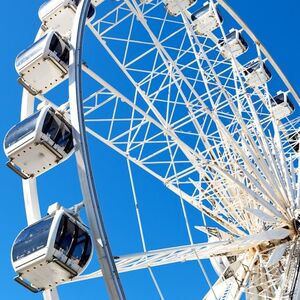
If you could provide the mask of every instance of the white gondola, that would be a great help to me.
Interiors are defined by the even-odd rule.
[[[68,122],[60,113],[56,111],[50,106],[46,106],[10,129],[4,139],[4,151],[9,160],[7,164],[9,167],[24,179],[37,176],[50,169],[69,157],[74,151],[72,128]]]
[[[172,16],[178,16],[182,11],[187,9],[193,5],[196,1],[197,0],[163,0],[165,4],[165,7],[168,13]]]
[[[246,83],[252,88],[256,88],[263,85],[264,84],[269,81],[272,77],[272,75],[265,63],[257,59],[255,59],[247,64],[245,67],[244,72],[246,79]]]
[[[75,217],[63,208],[59,208],[58,210],[22,230],[14,242],[11,254],[12,264],[15,271],[18,275],[15,280],[33,292],[38,292],[43,290],[52,288],[59,284],[70,280],[80,274],[87,266],[92,256],[92,244],[90,236],[85,226]]]
[[[279,91],[276,96],[271,98],[271,109],[273,113],[275,118],[279,120],[283,118],[287,117],[293,113],[295,109],[294,105],[293,104],[286,93]]]
[[[41,5],[38,14],[41,21],[43,30],[46,31],[50,29],[54,30],[63,36],[67,35],[71,31],[74,19],[78,5],[81,0],[50,0]],[[95,15],[95,8],[91,3],[87,18],[91,21]]]
[[[223,38],[218,41],[218,44],[220,48],[220,50],[224,58],[228,59],[232,57],[230,56],[237,57],[246,52],[249,46],[239,31],[235,29],[231,29],[229,33],[226,36],[226,42],[224,38]]]
[[[69,45],[59,34],[51,30],[36,42],[17,56],[15,64],[16,70],[20,76],[19,81],[31,94],[35,95],[47,92],[59,84],[66,79],[68,74],[69,54]]]
[[[193,22],[193,27],[196,34],[201,35],[207,35],[220,26],[220,23],[224,22],[223,21],[223,19],[221,15],[217,9],[217,16],[215,13],[210,3],[206,2],[205,2],[202,8],[201,8],[191,15],[191,18]]]

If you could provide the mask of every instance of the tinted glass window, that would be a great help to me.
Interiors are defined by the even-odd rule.
[[[38,111],[13,127],[12,127],[8,133],[5,138],[5,148],[7,148],[14,144],[20,140],[34,131],[36,127],[36,122],[38,117],[40,113],[40,111]]]
[[[248,65],[246,70],[245,71],[246,74],[252,73],[253,72],[258,69],[259,69],[260,65],[261,64],[257,61],[254,61],[252,62]]]
[[[61,61],[63,61],[67,66],[69,63],[69,50],[67,47],[61,54],[59,57]]]
[[[75,231],[75,224],[69,220],[69,218],[65,216],[61,219],[61,224],[60,224],[55,243],[55,248],[62,251],[66,256],[71,248],[73,239],[76,232]]]
[[[62,130],[60,127],[59,131],[58,131],[56,136],[55,137],[55,141],[54,139],[55,144],[58,144],[62,139]]]
[[[246,41],[241,34],[239,34],[239,38],[242,44],[244,45],[246,49],[248,49],[248,45]]]
[[[63,42],[58,36],[54,35],[53,34],[49,48],[52,52],[56,53],[57,57],[66,64],[70,63],[69,62],[69,49],[65,47],[64,43]]]
[[[82,229],[78,228],[78,234],[74,245],[73,246],[72,254],[71,252],[69,258],[73,259],[75,263],[79,264],[83,254],[84,254],[85,247],[87,238],[87,236],[86,234]]]
[[[62,53],[62,51],[63,51],[61,42],[58,37],[54,34],[52,37],[49,48],[51,51],[56,53],[58,57],[60,57]]]
[[[65,148],[69,141],[72,136],[70,131],[68,127],[64,125],[63,125],[59,132],[57,136],[56,135],[55,143],[59,145],[60,147]]]
[[[271,98],[271,102],[272,106],[277,106],[275,105],[280,104],[284,102],[285,98],[284,99],[284,94],[282,93],[278,95],[277,95],[273,98]]]
[[[72,246],[72,249],[70,255],[69,253],[69,258],[71,259],[80,266],[83,267],[85,266],[91,255],[92,250],[92,246],[91,239],[88,233],[80,228],[81,227],[77,227],[77,232],[76,237]]]
[[[54,117],[52,113],[48,112],[45,119],[42,130],[43,133],[50,137],[52,141],[55,141],[56,136],[59,130],[59,125],[55,118]]]
[[[270,79],[272,76],[272,75],[268,68],[267,67],[265,63],[263,63],[263,67],[265,71],[269,77]]]
[[[86,238],[85,249],[80,262],[79,264],[81,267],[85,266],[91,255],[92,251],[92,244],[90,236],[87,233]]]
[[[72,134],[66,146],[64,151],[68,154],[69,152],[73,150],[74,146],[73,141],[73,137]]]
[[[234,32],[231,32],[228,34],[226,36],[227,41],[229,42],[236,39],[237,36],[236,31],[232,31]],[[219,46],[223,46],[225,44],[225,40],[226,39],[222,38],[217,42],[221,45]]]
[[[47,245],[48,237],[50,229],[53,219],[53,217],[49,217],[42,220],[28,227],[22,231],[14,243],[12,253],[13,261],[16,261],[37,251],[43,248]]]

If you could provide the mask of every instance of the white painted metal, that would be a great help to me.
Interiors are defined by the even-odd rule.
[[[267,72],[265,64],[257,60],[253,60],[255,61],[252,61],[248,64],[247,65],[244,72],[245,72],[246,80],[246,84],[253,88],[255,88],[263,85],[271,79],[271,77]]]
[[[147,252],[120,258],[117,263],[118,272],[124,272],[182,261],[238,254],[238,259],[227,268],[214,285],[213,291],[217,290],[220,299],[239,299],[243,293],[249,299],[275,298],[288,299],[287,293],[293,291],[296,300],[300,289],[296,282],[299,263],[297,245],[298,233],[294,227],[295,210],[299,205],[298,155],[291,146],[288,138],[299,129],[299,118],[295,117],[281,122],[271,113],[270,96],[267,79],[248,87],[244,71],[246,66],[228,45],[225,58],[217,44],[221,37],[227,42],[224,28],[216,7],[219,3],[225,10],[224,24],[229,14],[236,22],[234,27],[245,34],[248,41],[256,43],[257,47],[250,50],[253,56],[249,60],[258,57],[259,64],[270,63],[281,78],[284,90],[288,90],[299,104],[299,97],[275,62],[249,29],[223,0],[209,1],[216,25],[204,36],[197,34],[190,16],[193,8],[188,11],[176,3],[180,16],[173,18],[155,9],[164,7],[163,0],[144,1],[126,0],[114,3],[110,11],[102,14],[100,9],[98,19],[87,25],[102,47],[120,69],[128,82],[135,90],[133,96],[125,95],[96,72],[84,65],[82,69],[91,79],[100,84],[100,88],[82,100],[87,124],[86,131],[161,181],[171,190],[220,226],[221,236],[220,242]],[[101,271],[75,279],[83,280],[101,276]],[[125,26],[129,26],[127,37],[121,34]],[[207,295],[207,299],[216,299],[211,290]],[[169,25],[172,29],[169,35],[163,35]],[[159,25],[160,31],[153,30],[153,22]],[[83,133],[85,128],[76,126],[77,132]],[[78,107],[71,107],[73,117]],[[129,52],[135,47],[143,51]],[[236,277],[227,275],[233,270]],[[83,166],[82,157],[78,165]],[[33,214],[28,208],[28,215]]]
[[[56,166],[69,157],[74,151],[74,146],[73,146],[65,152],[64,148],[54,143],[55,136],[51,139],[49,135],[42,132],[47,116],[50,112],[57,126],[57,130],[63,128],[67,131],[57,131],[60,133],[64,132],[64,134],[69,131],[69,140],[72,141],[71,131],[71,127],[69,123],[58,111],[52,110],[51,106],[46,106],[34,114],[35,118],[31,121],[30,125],[26,124],[21,126],[17,123],[17,130],[14,126],[7,134],[5,138],[5,145],[4,150],[6,155],[9,159],[9,164],[13,166],[24,177],[30,178],[31,177],[36,177]],[[15,133],[23,127],[23,132],[25,127],[31,126],[30,133],[27,128],[27,134],[23,136],[20,140],[15,141],[11,141],[11,136],[16,138]]]
[[[67,43],[58,35],[52,30],[50,30],[27,49],[22,52],[17,56],[15,66],[18,73],[20,75],[19,82],[34,95],[41,93],[44,93],[52,89],[66,79],[67,79],[68,70],[65,54],[69,48]],[[52,42],[53,38],[59,39],[55,45],[60,50],[50,48],[53,47]]]
[[[73,0],[53,0],[43,3],[38,12],[39,17],[42,23],[42,27],[45,32],[50,29],[54,30],[60,34],[60,35],[65,36],[69,35],[72,28],[77,7],[79,1]],[[93,10],[94,12],[94,7],[91,5],[89,13],[92,14],[88,16],[90,20],[94,17]]]
[[[300,98],[296,91],[292,85],[284,74],[281,69],[261,42],[254,34],[247,25],[238,15],[228,4],[226,1],[222,0],[218,0],[218,3],[225,8],[228,12],[240,25],[247,33],[251,38],[258,46],[267,58],[268,60],[272,65],[280,77],[284,82],[293,95],[296,100],[297,100],[298,104],[300,104]]]
[[[274,115],[275,119],[280,120],[291,115],[294,111],[294,107],[292,103],[290,101],[288,97],[287,93],[281,92],[283,91],[278,91],[276,96],[274,96],[271,100],[271,108]]]
[[[77,148],[76,155],[77,167],[86,211],[99,263],[100,263],[110,299],[117,300],[125,299],[125,295],[121,284],[107,237],[100,209],[89,157],[89,153],[86,136],[82,101],[81,78],[82,52],[81,52],[86,18],[91,1],[89,0],[82,0],[78,6],[73,26],[70,47],[69,75],[70,79],[69,84],[70,112],[73,133]]]
[[[140,269],[147,268],[147,266],[154,267],[173,263],[182,262],[200,259],[205,259],[216,256],[237,255],[248,252],[252,259],[256,256],[252,249],[271,240],[276,243],[289,235],[289,231],[285,229],[274,229],[276,230],[255,235],[251,237],[240,238],[235,240],[228,240],[183,246],[175,247],[173,248],[148,251],[144,253],[125,256],[118,258],[116,262],[116,265],[120,273],[124,272],[135,271]],[[88,275],[83,275],[73,280],[75,281],[80,281],[97,277],[102,276],[102,270]]]
[[[36,179],[32,179],[24,180],[23,178],[22,182],[24,199],[25,209],[27,220],[28,225],[29,225],[37,221],[41,218],[37,188],[36,183]],[[21,114],[20,119],[22,120],[32,114],[34,110],[34,97],[25,89],[23,89],[21,107]],[[43,296],[44,300],[59,300],[57,289],[53,288],[54,289],[44,291]],[[42,36],[43,32],[40,28],[37,34],[35,40],[37,40]]]
[[[136,89],[134,99],[129,99],[84,65],[83,70],[92,78],[101,84],[101,88],[85,100],[85,112],[89,133],[115,150],[160,180],[170,189],[231,232],[243,236],[247,233],[254,234],[261,230],[264,223],[274,229],[275,224],[284,224],[291,227],[293,199],[293,187],[297,179],[293,182],[287,171],[292,165],[286,163],[286,157],[293,154],[286,141],[287,134],[292,131],[297,120],[280,124],[270,114],[270,95],[265,82],[271,78],[259,78],[259,84],[252,84],[249,90],[244,72],[245,66],[239,62],[231,49],[226,57],[232,59],[228,63],[219,55],[212,58],[212,53],[217,50],[216,44],[220,36],[226,40],[226,34],[222,26],[207,38],[197,36],[194,31],[189,12],[182,10],[182,24],[178,18],[173,22],[179,25],[173,34],[163,38],[161,34],[172,20],[164,16],[154,18],[161,21],[161,32],[153,33],[151,26],[151,11],[162,3],[153,0],[148,6],[134,1],[126,1],[115,6],[115,9],[96,20],[90,28],[101,45],[112,58]],[[144,51],[134,56],[130,55],[130,50],[134,45],[143,43],[134,32],[134,25],[130,28],[127,39],[116,34],[117,28],[127,22],[136,25],[135,17],[144,29],[144,37],[148,36]],[[250,288],[235,286],[236,291],[231,298],[240,297],[241,293],[256,293],[249,282],[256,268],[250,261],[254,271],[241,273],[241,278]],[[282,276],[274,271],[265,270],[267,279],[272,277],[272,284],[265,283],[266,294],[272,293],[266,289],[268,285],[276,286]],[[116,41],[127,46],[122,54],[118,53],[112,45]],[[114,107],[110,115],[102,116],[96,112],[109,106]],[[115,117],[124,106],[131,112],[121,118]],[[184,26],[187,34],[181,36],[182,44],[171,38],[176,35],[180,35]],[[148,58],[151,52],[156,53],[150,65],[139,63]],[[257,48],[256,54],[261,65],[267,60]],[[224,284],[224,293],[229,297],[230,293],[229,284]],[[185,109],[185,113],[180,118],[176,118],[179,111]],[[215,2],[211,1],[212,8],[216,16]],[[182,59],[190,54],[190,63]],[[271,256],[272,251],[265,249],[267,257]],[[160,85],[155,87],[155,81],[160,77]],[[259,253],[258,258],[264,267],[267,262],[262,261]],[[197,73],[191,78],[187,70]],[[195,138],[193,146],[186,140]],[[200,84],[206,88],[200,95]],[[174,92],[164,96],[163,92],[168,90]],[[100,130],[106,126],[111,129],[105,132]],[[128,121],[132,126],[120,126]],[[276,133],[274,138],[271,133],[273,127]],[[114,135],[114,128],[119,128],[118,133]],[[186,47],[189,39],[191,47]],[[159,110],[164,104],[166,109]],[[201,179],[195,179],[197,173]],[[185,90],[189,89],[189,97]],[[230,283],[232,291],[234,283]]]
[[[193,28],[197,34],[202,35],[208,35],[219,26],[222,21],[218,18],[209,2],[207,2],[202,8],[194,13],[193,13],[192,17],[193,23]]]
[[[220,50],[222,54],[225,58],[229,59],[233,56],[236,57],[246,52],[248,48],[248,46],[244,44],[242,38],[240,34],[237,30],[232,29],[226,36],[227,41],[226,42],[222,39],[219,43],[220,46]]]
[[[15,271],[22,279],[27,280],[32,284],[34,288],[45,290],[55,288],[57,284],[68,281],[78,274],[82,273],[89,263],[92,257],[91,253],[84,265],[80,266],[78,263],[77,259],[68,258],[65,251],[55,248],[55,244],[58,232],[62,217],[67,216],[70,221],[78,228],[82,230],[82,232],[88,232],[85,226],[65,209],[59,206],[56,211],[51,212],[51,222],[49,225],[49,231],[47,232],[46,243],[44,246],[39,249],[35,249],[31,254],[27,255],[22,252],[22,257],[14,257],[14,249],[12,252],[12,264]],[[19,237],[18,235],[14,243],[15,244]],[[59,259],[57,264],[54,258]]]

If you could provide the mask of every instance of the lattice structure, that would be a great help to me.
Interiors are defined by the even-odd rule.
[[[147,1],[126,0],[113,2],[100,2],[95,19],[86,25],[93,50],[98,49],[96,59],[87,54],[82,65],[84,97],[83,102],[87,132],[126,158],[129,166],[133,163],[152,175],[177,195],[202,213],[204,223],[198,228],[207,234],[208,242],[194,245],[187,225],[191,245],[147,252],[136,198],[135,203],[144,251],[140,254],[130,254],[115,259],[119,273],[148,268],[162,300],[161,292],[150,268],[167,264],[195,260],[203,270],[200,259],[210,259],[219,276],[218,280],[211,285],[205,299],[238,299],[244,294],[249,299],[282,299],[294,293],[298,271],[298,210],[300,202],[299,181],[299,117],[295,112],[281,119],[276,117],[274,110],[276,91],[283,91],[297,108],[300,100],[278,67],[246,26],[222,0],[210,0],[205,7],[206,14],[193,14],[202,7],[202,3],[184,2],[173,0],[157,0]],[[112,66],[110,72],[100,69],[98,62],[108,57]],[[102,270],[73,279],[77,281],[102,276]],[[205,222],[208,218],[218,225],[211,229]],[[69,104],[65,103],[59,108],[68,114]],[[201,23],[204,17],[212,23]],[[181,13],[171,14],[170,9]],[[46,97],[38,95],[44,102]],[[131,170],[130,178],[134,189]]]

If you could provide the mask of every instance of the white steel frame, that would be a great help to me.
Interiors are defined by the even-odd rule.
[[[130,99],[86,66],[82,65],[82,71],[101,85],[100,89],[82,101],[87,124],[86,131],[158,179],[179,196],[230,233],[222,237],[221,241],[134,254],[119,258],[116,262],[119,273],[181,261],[196,260],[217,256],[237,255],[238,261],[235,270],[236,275],[226,279],[223,273],[212,289],[221,293],[220,299],[238,299],[244,292],[250,297],[285,299],[291,277],[297,273],[299,245],[293,222],[295,211],[300,205],[298,154],[294,153],[287,140],[291,133],[298,129],[299,118],[279,122],[267,109],[270,105],[270,94],[266,83],[250,91],[245,82],[243,67],[236,58],[226,61],[220,55],[212,56],[217,49],[216,43],[218,39],[214,33],[206,37],[199,37],[193,32],[189,11],[182,11],[181,18],[170,20],[168,16],[156,17],[151,13],[162,5],[161,1],[154,0],[148,4],[141,4],[134,0],[123,0],[113,10],[87,26],[136,89],[134,98]],[[210,1],[214,11],[219,3],[256,45],[257,56],[261,62],[268,61],[299,105],[299,97],[281,70],[252,32],[224,0]],[[35,179],[23,180],[24,199],[28,224],[40,219],[39,205]],[[73,30],[72,41],[76,63],[74,67],[80,67],[81,47],[76,46],[77,29],[82,35],[85,17],[78,12]],[[80,110],[75,101],[70,106],[72,123],[81,140],[84,134],[83,123],[79,128]],[[151,20],[155,19],[161,21],[162,27],[169,25],[177,29],[169,36],[162,39],[162,29],[158,35],[151,30]],[[21,120],[33,112],[34,98],[23,90]],[[130,20],[130,32],[127,40],[109,33],[126,21]],[[134,44],[142,44],[149,49],[127,62],[128,49]],[[80,80],[74,80],[75,69],[71,70],[70,95],[80,100]],[[134,66],[153,51],[155,55],[153,67],[149,70]],[[149,37],[144,42],[135,38],[133,27],[137,19]],[[123,59],[117,56],[109,43],[114,40],[127,44]],[[92,117],[100,108],[113,103],[112,115],[105,117]],[[177,47],[167,43],[183,31],[184,43],[189,43],[189,48],[183,43]],[[89,218],[94,238],[98,239],[97,229],[99,214]],[[105,135],[88,125],[97,123],[109,125],[109,133]],[[131,115],[121,118],[117,117],[118,108],[123,105],[130,109]],[[44,292],[44,300],[58,300],[57,290]],[[73,281],[84,280],[101,276],[101,271],[77,278]],[[129,123],[127,129],[115,136],[114,129],[120,124]],[[77,156],[79,166],[90,169],[79,150]],[[151,83],[162,77],[160,89],[151,92]],[[178,108],[184,107],[186,114],[175,119]],[[156,107],[159,103],[167,106],[165,115]],[[117,299],[123,299],[122,291],[113,294],[111,287],[110,292]],[[193,57],[189,64],[180,63],[186,56]],[[85,10],[90,0],[84,0],[79,8]],[[165,100],[158,97],[167,90],[169,95]],[[83,191],[90,189],[87,179],[83,184]],[[220,33],[226,42],[226,33],[221,25]],[[295,288],[294,300],[299,296],[299,287]],[[204,87],[204,92],[198,93],[199,83]],[[184,138],[195,140],[192,147]],[[114,273],[112,260],[107,267]],[[258,233],[266,224],[269,230]],[[114,279],[112,285],[118,286],[118,278]],[[207,293],[207,300],[217,296]],[[286,269],[285,273],[280,272],[278,265]],[[193,79],[187,71],[197,73]],[[168,54],[171,50],[176,52],[176,56]],[[95,245],[101,250],[102,242]],[[108,259],[112,256],[108,251],[106,255]],[[170,96],[175,88],[176,94]],[[91,198],[85,194],[85,200]],[[195,130],[190,132],[186,128]]]
[[[108,241],[101,213],[90,162],[85,130],[84,118],[82,101],[81,78],[81,68],[82,62],[81,53],[84,29],[91,0],[82,0],[79,4],[77,9],[72,32],[70,57],[69,66],[69,76],[70,80],[69,87],[70,111],[73,134],[75,138],[75,143],[77,148],[76,155],[77,166],[82,192],[84,199],[84,205],[91,230],[94,244],[110,298],[116,300],[124,300],[125,296],[118,274]]]

